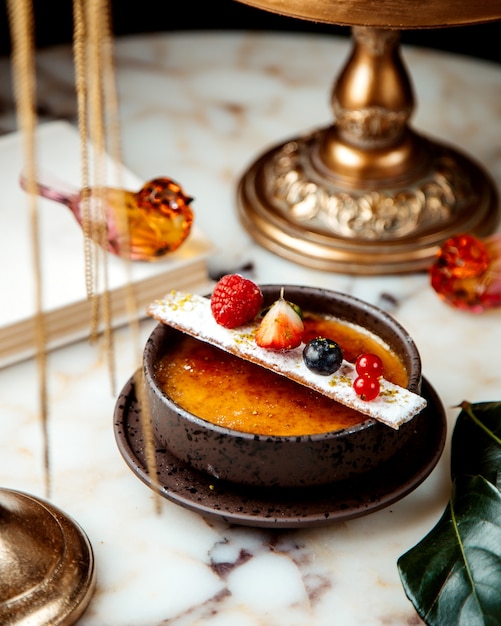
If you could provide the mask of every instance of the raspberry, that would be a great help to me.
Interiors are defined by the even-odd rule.
[[[224,276],[219,280],[214,289],[211,298],[211,308],[214,318],[218,324],[227,328],[235,328],[253,320],[263,305],[263,296],[260,288],[252,281],[243,277],[238,274],[229,274]]]

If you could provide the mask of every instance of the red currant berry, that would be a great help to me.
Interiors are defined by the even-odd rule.
[[[375,399],[379,395],[380,389],[380,385],[378,379],[374,377],[366,375],[362,375],[357,377],[353,383],[353,387],[356,393],[360,396],[362,400],[366,401],[370,401]]]
[[[374,354],[367,353],[359,355],[356,361],[355,365],[357,373],[361,376],[365,375],[377,378],[381,377],[383,374],[383,363],[380,357]]]

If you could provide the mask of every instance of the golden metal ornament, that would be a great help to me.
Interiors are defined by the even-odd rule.
[[[376,3],[372,0],[239,0],[246,4],[265,10],[295,18],[309,20],[317,22],[350,26],[370,26],[378,28],[410,29],[455,26],[482,23],[498,20],[501,16],[498,0],[456,0],[452,3],[448,0],[423,0],[417,4],[406,0],[380,0]]]
[[[0,623],[11,626],[26,624],[33,626],[69,626],[79,619],[87,607],[94,591],[96,580],[93,551],[88,539],[78,524],[61,511],[49,503],[18,491],[0,489]]]
[[[410,272],[428,268],[443,240],[457,233],[467,231],[483,236],[493,232],[499,220],[498,198],[495,184],[481,166],[453,146],[443,144],[413,130],[408,123],[414,108],[413,88],[400,53],[400,29],[487,21],[501,17],[499,3],[461,4],[447,20],[449,3],[433,2],[429,8],[401,3],[380,2],[375,12],[372,2],[312,0],[283,3],[277,0],[243,1],[256,7],[299,18],[352,26],[353,49],[332,90],[334,124],[290,139],[265,151],[244,173],[238,186],[238,208],[242,222],[251,235],[264,247],[286,258],[317,269],[369,275]]]

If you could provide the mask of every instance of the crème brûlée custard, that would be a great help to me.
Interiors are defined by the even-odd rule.
[[[281,436],[299,436],[330,432],[350,427],[366,420],[367,416],[310,388],[188,335],[179,333],[157,365],[156,371],[157,379],[164,393],[180,406],[200,418],[223,427],[258,435]],[[304,342],[319,336],[334,340],[340,347],[346,360],[353,363],[362,352],[376,354],[382,359],[385,379],[402,387],[408,384],[408,374],[400,358],[378,337],[364,328],[331,317],[305,312],[304,317]]]

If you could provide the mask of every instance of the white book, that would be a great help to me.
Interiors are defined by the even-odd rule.
[[[0,210],[2,234],[0,281],[0,368],[36,354],[34,317],[36,313],[36,286],[28,194],[20,188],[19,179],[23,165],[21,134],[14,133],[0,137]],[[89,336],[91,325],[91,305],[87,296],[85,277],[85,257],[83,232],[69,208],[60,203],[37,197],[40,237],[42,305],[49,350]],[[206,292],[210,283],[207,267],[208,258],[215,248],[196,223],[196,208],[194,204],[194,224],[188,238],[178,250],[154,262],[126,261],[111,254],[106,254],[107,278],[114,328],[128,322],[131,314],[127,303],[132,292],[139,319],[146,317],[146,307],[154,299],[162,296],[172,288]],[[81,184],[80,138],[76,128],[63,120],[39,125],[36,137],[36,152],[37,169],[78,188]],[[145,182],[107,156],[106,181],[107,186],[119,185],[136,192]],[[186,181],[176,181],[185,187]]]

